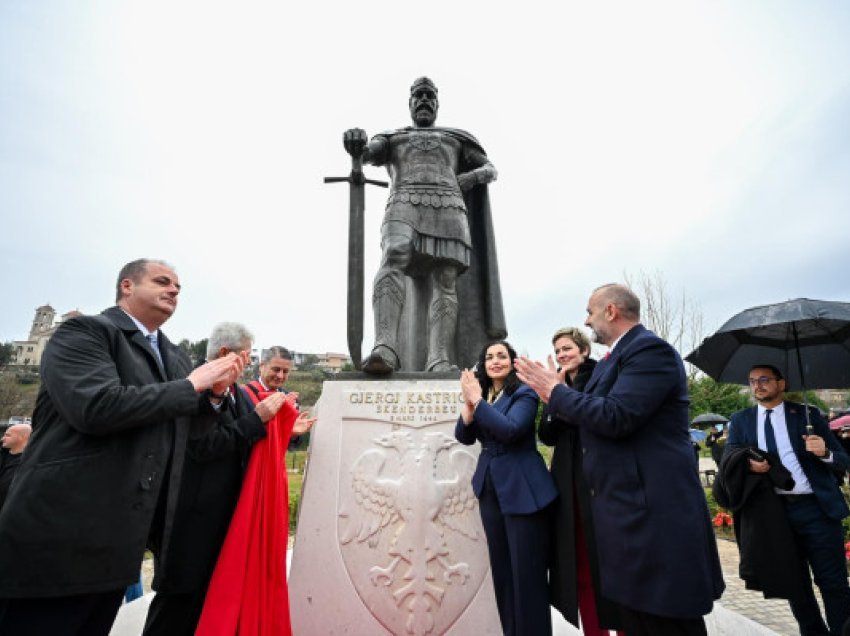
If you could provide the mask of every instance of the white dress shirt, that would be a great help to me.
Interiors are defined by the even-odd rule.
[[[776,492],[783,494],[812,494],[813,490],[803,470],[795,453],[790,439],[785,416],[784,402],[771,409],[771,419],[778,453],[782,464],[792,475],[795,485],[791,491],[777,488]],[[765,436],[765,416],[767,409],[759,404],[757,408],[757,427],[758,445],[760,449],[768,451]]]

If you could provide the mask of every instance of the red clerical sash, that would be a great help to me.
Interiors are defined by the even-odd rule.
[[[254,445],[235,512],[213,574],[195,636],[290,636],[291,632],[286,571],[286,559],[288,535],[288,482],[285,464],[285,454],[297,413],[293,406],[285,403],[275,417],[267,423],[268,436]],[[263,393],[260,400],[271,394]]]

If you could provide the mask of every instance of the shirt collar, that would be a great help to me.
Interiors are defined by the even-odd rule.
[[[784,415],[784,401],[778,404],[770,409],[774,414],[780,414]],[[765,413],[768,409],[760,404],[757,404],[757,408],[758,416],[759,420],[764,420]]]
[[[609,349],[609,353],[613,354],[613,352],[618,343],[622,340],[622,338],[630,332],[636,325],[633,326],[626,331],[621,334],[612,344]]]
[[[153,331],[149,331],[141,322],[122,308],[120,309],[130,318],[140,331],[146,338],[150,335],[156,336],[158,341],[158,330]]]

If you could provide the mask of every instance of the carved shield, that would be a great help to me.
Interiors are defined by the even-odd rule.
[[[477,503],[470,484],[476,461],[475,455],[454,440],[453,430],[461,405],[459,392],[387,392],[372,395],[372,403],[361,401],[341,428],[338,516],[337,534],[345,568],[352,584],[367,610],[394,635],[441,635],[451,628],[475,597],[489,572],[488,554]],[[356,394],[347,397],[356,404]]]

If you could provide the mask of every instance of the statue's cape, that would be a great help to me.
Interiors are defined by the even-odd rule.
[[[456,339],[456,354],[461,368],[470,368],[477,363],[481,348],[490,340],[507,338],[507,332],[500,286],[496,248],[491,212],[488,187],[484,184],[476,186],[463,194],[469,217],[470,233],[473,247],[469,269],[458,278],[457,285],[459,308],[458,329]]]
[[[455,345],[456,362],[460,368],[471,368],[478,360],[481,349],[488,341],[506,338],[507,332],[499,279],[496,245],[487,184],[478,185],[463,193],[468,216],[472,248],[470,268],[457,278],[458,308],[458,324]],[[387,137],[417,130],[438,132],[452,136],[463,143],[471,145],[485,155],[484,149],[474,136],[460,129],[439,127],[425,128],[406,127],[378,134]],[[461,165],[460,172],[465,172],[473,167]]]

